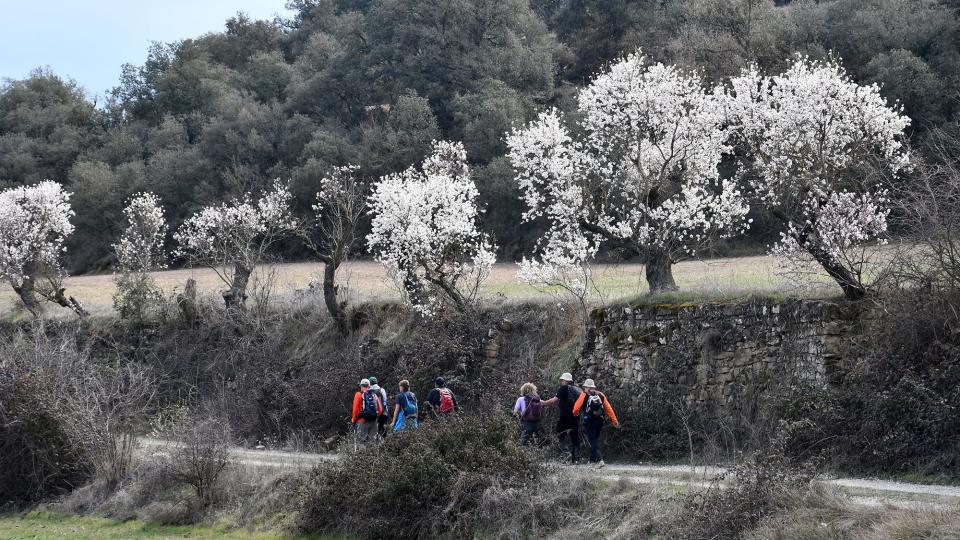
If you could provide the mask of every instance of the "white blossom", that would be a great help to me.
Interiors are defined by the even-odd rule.
[[[164,245],[168,228],[158,198],[155,194],[147,192],[138,194],[131,199],[124,211],[127,225],[118,242],[113,246],[117,259],[117,267],[118,273],[114,279],[117,289],[113,297],[113,306],[122,318],[130,318],[142,320],[151,307],[159,305],[163,299],[162,292],[149,272],[167,266]]]
[[[745,184],[786,224],[781,241],[771,252],[785,259],[788,268],[795,268],[816,260],[841,286],[849,297],[863,294],[864,243],[879,238],[886,230],[887,202],[885,193],[870,185],[869,176],[876,169],[895,177],[910,168],[910,156],[902,141],[909,119],[897,108],[888,106],[876,85],[860,85],[854,82],[838,64],[798,58],[782,75],[765,76],[752,68],[733,79],[725,106],[744,145],[749,166],[744,171]]]
[[[127,226],[118,242],[113,246],[121,270],[131,272],[144,272],[166,267],[163,246],[168,228],[158,197],[151,192],[137,194],[124,209],[124,216],[127,222]]]
[[[65,242],[74,229],[70,221],[74,214],[69,203],[69,195],[59,183],[47,180],[35,185],[11,188],[0,192],[0,278],[8,280],[17,288],[27,279],[41,273],[51,276],[58,276],[63,273],[60,260],[65,250]]]
[[[433,144],[433,151],[419,169],[412,167],[400,173],[384,176],[374,187],[369,199],[369,205],[374,216],[367,242],[377,259],[391,271],[400,283],[410,302],[422,313],[430,313],[440,306],[440,297],[447,296],[460,307],[487,276],[495,260],[494,249],[488,237],[478,231],[477,222],[480,213],[477,205],[478,191],[469,173],[466,152],[461,143],[440,141]],[[473,287],[472,291],[463,289],[468,286]]]
[[[714,238],[731,235],[744,229],[748,207],[735,182],[720,179],[718,165],[729,149],[723,93],[706,90],[699,76],[662,64],[649,65],[639,51],[617,63],[596,78],[579,96],[580,137],[574,137],[565,126],[561,114],[554,110],[543,112],[534,122],[508,135],[509,153],[526,206],[524,220],[545,218],[551,228],[539,243],[539,263],[523,262],[520,279],[532,282],[562,274],[589,263],[602,243],[628,247],[642,256],[657,252],[672,262],[691,255]]]
[[[186,220],[173,236],[178,244],[175,255],[183,257],[192,264],[211,267],[224,282],[233,288],[238,288],[237,294],[244,294],[247,280],[257,265],[264,259],[270,246],[297,227],[297,221],[291,216],[291,204],[292,196],[287,186],[277,181],[272,189],[255,202],[249,193],[240,200],[207,207]]]

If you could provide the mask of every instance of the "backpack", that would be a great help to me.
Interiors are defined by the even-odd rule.
[[[560,410],[561,416],[573,416],[573,408],[575,404],[582,392],[577,386],[571,385],[567,385],[567,399],[562,406],[563,408]]]
[[[584,412],[584,418],[587,419],[592,417],[602,419],[604,416],[603,397],[598,393],[596,394],[588,394],[585,399]]]
[[[438,412],[443,413],[449,413],[453,412],[455,407],[454,402],[453,394],[449,389],[445,388],[440,388],[439,391],[440,399],[440,403],[439,407]]]
[[[521,416],[521,421],[532,422],[537,422],[541,420],[543,409],[542,402],[538,396],[534,395],[535,396],[525,396],[524,398],[526,402],[524,410]]]
[[[408,391],[400,394],[404,399],[404,405],[402,409],[405,416],[410,417],[416,416],[418,413],[418,409],[417,398],[413,392]],[[398,395],[398,400],[400,399]]]
[[[375,421],[380,415],[378,404],[379,393],[375,390],[368,390],[362,394],[362,407],[358,417],[368,421]]]

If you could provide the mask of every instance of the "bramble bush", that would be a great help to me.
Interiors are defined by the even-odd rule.
[[[830,389],[831,406],[822,408],[822,416],[815,419],[831,437],[834,458],[842,468],[860,472],[907,472],[960,476],[960,332],[960,293],[903,291],[889,294],[884,298],[878,319],[872,323],[863,336],[851,344],[857,361],[850,367],[840,383]]]
[[[50,386],[30,376],[19,377],[11,371],[0,369],[0,508],[7,506],[20,507],[75,488],[88,477],[90,467],[82,445],[72,438],[65,422],[66,417],[57,408]]]
[[[695,490],[680,496],[680,509],[666,535],[667,538],[679,540],[736,540],[764,519],[785,509],[795,494],[806,489],[813,477],[815,460],[803,465],[795,464],[785,451],[794,426],[784,425],[768,446],[759,450],[724,475],[724,483],[715,482],[706,490]]]

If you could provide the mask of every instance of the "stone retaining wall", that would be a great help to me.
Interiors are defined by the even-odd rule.
[[[601,387],[629,390],[646,383],[669,390],[670,395],[681,395],[688,404],[710,404],[722,408],[737,404],[737,400],[750,399],[772,383],[786,378],[825,385],[837,372],[845,336],[855,329],[859,310],[851,304],[822,301],[797,300],[791,301],[757,300],[734,303],[663,305],[631,305],[602,308],[593,311],[595,333],[580,360],[578,379],[594,377]]]

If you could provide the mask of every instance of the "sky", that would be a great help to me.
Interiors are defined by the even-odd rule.
[[[0,0],[0,79],[17,79],[26,77],[33,69],[48,66],[61,77],[75,79],[86,91],[89,97],[106,95],[108,90],[117,85],[123,63],[143,64],[151,41],[170,42],[224,29],[224,22],[240,10],[257,19],[271,19],[276,15],[290,15],[284,7],[285,0],[164,0]]]

